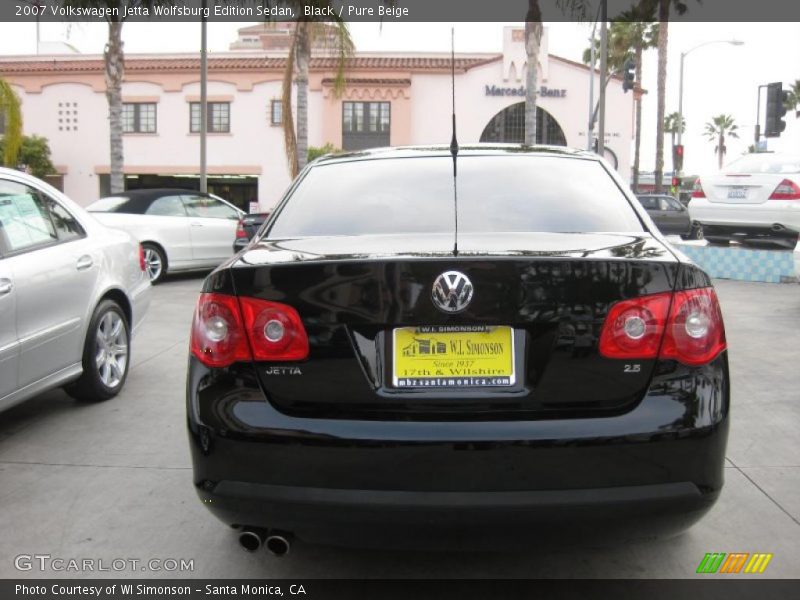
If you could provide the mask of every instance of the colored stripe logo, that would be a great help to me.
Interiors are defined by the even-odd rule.
[[[697,568],[696,572],[700,574],[715,574],[719,573],[728,574],[736,574],[740,573],[759,574],[764,572],[767,566],[773,557],[773,553],[706,553],[704,557]]]

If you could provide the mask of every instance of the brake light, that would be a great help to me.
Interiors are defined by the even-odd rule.
[[[770,196],[769,200],[800,200],[800,186],[796,183],[788,179],[784,179],[776,188]]]
[[[599,351],[603,357],[618,359],[672,359],[691,366],[706,364],[718,356],[726,347],[724,328],[718,300],[712,287],[668,293],[655,294],[618,302],[611,307],[605,321],[599,340]]]
[[[236,230],[236,238],[247,238],[247,234],[244,228],[242,220],[239,220]]]
[[[191,334],[191,352],[204,364],[211,367],[224,367],[238,361],[251,360],[251,355],[236,297],[221,294],[205,293],[200,295],[194,317]]]
[[[700,177],[695,182],[693,188],[691,196],[693,198],[705,198],[706,196],[704,192],[702,187]]]
[[[708,363],[719,355],[726,347],[726,340],[721,312],[716,294],[712,287],[675,292],[663,346],[660,353],[660,358],[676,360],[687,365],[696,366]]]
[[[203,293],[199,298],[193,321],[190,346],[193,354],[204,364],[211,367],[225,367],[235,362],[256,360],[263,361],[293,361],[307,358],[309,350],[307,334],[297,311],[289,305],[252,298],[231,296],[223,294]]]
[[[145,272],[147,267],[144,248],[140,242],[138,251],[140,271]]]
[[[613,305],[608,314],[600,336],[599,349],[601,355],[610,358],[638,358],[645,359],[657,357],[663,334],[671,300],[671,294],[667,292],[622,301]]]

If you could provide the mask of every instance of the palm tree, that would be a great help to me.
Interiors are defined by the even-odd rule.
[[[345,85],[345,69],[348,58],[354,53],[354,45],[345,22],[339,18],[331,22],[309,21],[298,21],[295,26],[283,80],[282,96],[283,126],[285,150],[293,179],[306,164],[308,151],[308,81],[312,47],[322,47],[336,56],[336,73],[334,83],[334,92],[337,96],[343,92]],[[292,84],[293,80],[297,88],[296,100],[297,108],[297,119],[296,132],[291,102]]]
[[[666,88],[668,39],[670,14],[673,8],[680,15],[684,14],[688,8],[684,0],[643,0],[639,6],[650,8],[657,2],[659,23],[657,47],[658,55],[657,84],[657,113],[656,120],[657,126],[656,139],[655,178],[655,193],[663,192],[664,140],[665,98]]]
[[[641,83],[642,79],[642,60],[644,51],[655,47],[658,33],[658,24],[652,22],[652,15],[642,14],[640,10],[631,10],[620,15],[621,20],[613,22],[609,28],[608,50],[608,61],[609,69],[613,71],[620,71],[627,60],[632,58],[635,63],[635,107],[636,113],[634,161],[632,167],[632,188],[635,192],[638,187],[641,139],[642,93]],[[587,65],[590,61],[591,48],[584,50],[583,60]],[[599,54],[599,40],[595,40],[596,49]]]
[[[727,151],[725,143],[726,137],[733,138],[738,138],[738,127],[735,123],[733,117],[729,115],[720,114],[705,125],[705,135],[711,141],[716,141],[715,152],[718,156],[718,167],[722,170],[724,156]]]
[[[525,125],[525,136],[524,141],[526,145],[534,145],[536,141],[536,104],[538,65],[539,56],[543,32],[542,15],[538,0],[528,0],[528,8],[525,19],[525,44],[527,65],[526,70]],[[581,21],[586,15],[588,0],[556,0],[556,3],[563,12]]]
[[[679,133],[679,128],[678,124],[680,119],[680,133],[685,133],[686,129],[686,123],[685,118],[681,117],[678,112],[673,112],[665,116],[664,123],[664,132],[671,135],[671,145],[675,146],[675,136]]]
[[[164,0],[160,3],[156,0],[67,0],[63,3],[69,6],[87,8],[95,7],[112,10],[108,11],[105,19],[108,26],[108,35],[104,50],[104,67],[107,99],[109,108],[110,178],[110,192],[114,194],[124,192],[124,162],[122,112],[122,83],[124,75],[124,58],[123,43],[121,34],[124,21],[130,7],[146,6],[150,8],[156,4],[172,4],[171,0]],[[112,13],[115,8],[117,14]]]
[[[674,148],[676,140],[675,137],[679,132],[679,128],[682,135],[686,130],[686,120],[676,112],[672,112],[665,117],[664,124],[664,132],[670,135],[671,143],[671,147]],[[673,172],[678,172],[674,161],[674,154],[673,156]],[[680,122],[680,128],[679,125],[679,120]]]
[[[10,167],[16,166],[18,154],[22,141],[22,116],[19,98],[8,82],[0,79],[0,118],[4,125],[2,136],[3,140],[3,154],[0,158],[3,165]]]
[[[785,105],[787,110],[795,110],[795,114],[796,118],[800,118],[800,79],[796,79],[789,90],[789,96]]]

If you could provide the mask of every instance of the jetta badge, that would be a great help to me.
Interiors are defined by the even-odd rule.
[[[466,309],[472,299],[474,289],[473,285],[467,276],[460,272],[456,271],[447,271],[438,276],[434,282],[432,290],[432,300],[435,306],[444,312],[451,313],[457,313]]]

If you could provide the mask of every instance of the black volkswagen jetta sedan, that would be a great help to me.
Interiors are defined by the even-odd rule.
[[[269,224],[243,253],[223,264],[206,279],[193,320],[187,390],[188,423],[196,489],[208,510],[238,531],[245,549],[267,548],[278,554],[287,551],[292,536],[315,542],[390,546],[410,540],[419,546],[505,543],[509,537],[531,547],[546,537],[613,532],[636,536],[679,531],[691,525],[711,507],[722,489],[730,394],[725,335],[718,301],[707,275],[666,243],[622,180],[596,155],[562,148],[479,145],[461,149],[455,160],[447,147],[396,148],[325,157],[307,166],[286,193]]]

